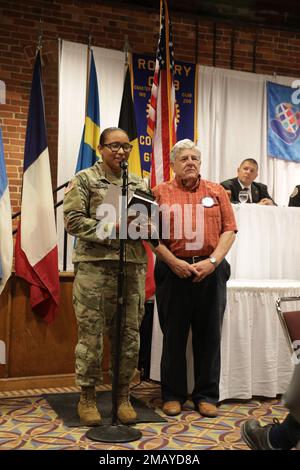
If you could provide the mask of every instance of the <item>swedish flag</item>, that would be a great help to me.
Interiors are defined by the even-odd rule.
[[[130,142],[133,146],[128,163],[129,163],[129,172],[137,175],[138,176],[142,176],[140,156],[136,122],[134,109],[134,105],[132,96],[131,75],[131,69],[129,64],[126,71],[122,99],[122,100],[118,126],[122,129],[126,131],[129,137]]]
[[[76,169],[76,173],[81,170],[90,167],[96,162],[100,155],[97,147],[99,143],[100,133],[100,124],[99,101],[97,76],[92,49],[90,52],[90,69],[88,91],[88,100],[87,109],[84,128],[79,151]]]

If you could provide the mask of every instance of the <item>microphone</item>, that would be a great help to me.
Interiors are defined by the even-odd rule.
[[[124,156],[120,162],[120,168],[122,169],[126,169],[128,166],[128,161],[124,159],[126,158]]]

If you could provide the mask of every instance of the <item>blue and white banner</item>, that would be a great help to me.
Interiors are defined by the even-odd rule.
[[[267,120],[268,144],[268,156],[294,162],[300,162],[300,101],[298,98],[299,90],[291,87],[277,84],[271,82],[267,82],[267,98],[268,116]]]
[[[11,210],[10,197],[5,165],[3,144],[2,139],[2,132],[0,128],[0,295],[7,281],[10,276],[11,272],[13,256],[13,246]]]
[[[150,171],[151,162],[150,159],[152,148],[151,138],[147,133],[147,109],[149,105],[151,90],[155,67],[155,57],[147,55],[133,54],[134,97],[134,104],[139,142],[142,170],[145,177]],[[176,100],[177,141],[186,138],[196,141],[195,130],[195,79],[196,69],[195,64],[182,62],[175,62],[174,73],[174,80]]]

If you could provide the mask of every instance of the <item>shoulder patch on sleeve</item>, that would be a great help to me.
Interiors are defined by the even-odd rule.
[[[298,192],[298,187],[296,186],[292,193],[290,197],[293,198],[296,196],[297,196]]]

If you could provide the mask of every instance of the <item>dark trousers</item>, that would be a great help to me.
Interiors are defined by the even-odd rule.
[[[154,301],[146,301],[145,304],[145,313],[140,329],[140,346],[138,368],[141,373],[141,380],[145,380],[149,379],[150,375],[151,355],[151,345],[152,337],[153,321]]]
[[[220,365],[220,350],[222,322],[226,304],[226,282],[230,275],[230,266],[225,259],[214,272],[198,283],[193,283],[191,279],[182,279],[175,275],[164,262],[157,260],[155,268],[156,295],[160,324],[163,334],[163,346],[161,362],[161,377],[162,397],[163,401],[177,400],[184,404],[187,398],[187,382],[186,347],[190,326],[192,330],[192,340],[194,364],[194,386],[192,397],[195,404],[204,401],[218,403],[219,393]]]

